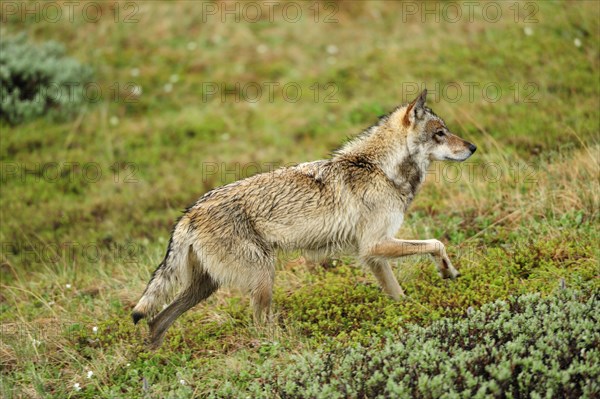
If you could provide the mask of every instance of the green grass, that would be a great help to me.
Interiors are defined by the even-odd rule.
[[[338,23],[315,23],[309,9],[297,24],[275,17],[275,22],[235,23],[231,16],[224,23],[217,17],[202,21],[198,4],[139,3],[138,24],[117,23],[107,17],[94,24],[78,18],[51,23],[7,17],[0,36],[27,32],[31,41],[56,40],[65,44],[69,56],[93,67],[105,101],[91,104],[73,120],[60,124],[44,118],[14,127],[0,125],[1,197],[0,379],[3,397],[157,397],[204,396],[227,382],[242,386],[255,379],[256,367],[268,360],[284,366],[295,361],[292,355],[377,342],[388,333],[401,334],[412,324],[425,327],[444,317],[461,320],[469,308],[521,294],[552,295],[561,284],[588,294],[600,291],[599,252],[599,188],[600,8],[591,2],[539,2],[536,23],[515,22],[508,3],[503,4],[503,18],[497,23],[462,18],[458,23],[420,23],[419,18],[403,20],[402,5],[388,2],[336,2]],[[441,90],[458,81],[464,93],[456,103],[433,92],[429,104],[457,134],[479,145],[469,164],[435,164],[398,235],[404,238],[438,238],[444,242],[463,276],[454,282],[439,279],[429,258],[407,258],[395,263],[394,269],[409,298],[395,303],[381,293],[373,277],[352,259],[337,259],[335,267],[315,266],[297,255],[281,256],[278,262],[274,306],[277,321],[267,329],[256,328],[251,321],[248,298],[233,290],[223,290],[176,321],[159,352],[147,352],[143,345],[147,326],[133,327],[129,315],[166,248],[171,226],[182,210],[207,190],[271,167],[322,158],[399,103],[407,101],[411,81]],[[206,84],[299,83],[304,93],[296,103],[285,101],[280,90],[254,103],[216,96],[203,102]],[[503,90],[497,102],[485,101],[480,88],[491,81]],[[143,88],[136,99],[127,90],[128,81]],[[471,101],[466,90],[469,82],[480,84]],[[309,87],[320,84],[318,102]],[[112,15],[109,3],[103,3],[104,15]],[[514,101],[515,85],[521,89],[519,101]],[[334,102],[324,102],[335,87]],[[527,83],[535,90],[528,99]],[[119,100],[112,98],[118,84]],[[164,90],[172,79],[172,92]]]

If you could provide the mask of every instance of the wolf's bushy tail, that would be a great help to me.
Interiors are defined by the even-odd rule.
[[[154,272],[141,298],[133,310],[132,317],[135,324],[144,317],[151,321],[162,309],[162,308],[170,303],[175,293],[180,287],[184,286],[189,279],[188,257],[189,253],[189,249],[184,245],[177,245],[171,240],[169,244],[166,256]]]

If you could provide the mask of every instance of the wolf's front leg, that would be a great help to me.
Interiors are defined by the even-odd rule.
[[[394,275],[388,260],[367,258],[362,261],[368,265],[375,276],[383,290],[394,299],[398,300],[406,295]]]
[[[368,251],[367,256],[388,258],[388,259],[401,257],[418,254],[429,254],[434,257],[439,274],[444,278],[457,278],[460,274],[453,266],[446,252],[444,244],[435,239],[423,240],[410,240],[388,239],[371,247]]]

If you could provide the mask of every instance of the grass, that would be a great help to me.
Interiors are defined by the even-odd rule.
[[[0,36],[28,32],[31,41],[56,40],[65,43],[68,55],[93,67],[104,100],[91,104],[74,119],[61,124],[43,118],[17,127],[1,125],[0,158],[2,162],[0,300],[2,397],[173,397],[209,394],[224,383],[245,384],[263,361],[293,362],[291,355],[372,342],[389,332],[400,334],[410,324],[426,326],[443,317],[464,318],[468,308],[535,291],[549,296],[562,284],[588,293],[600,290],[598,261],[599,211],[599,5],[591,2],[539,2],[535,23],[515,22],[509,2],[502,5],[504,18],[493,24],[476,12],[474,21],[420,23],[420,15],[406,16],[400,4],[372,2],[335,2],[335,23],[315,22],[306,2],[304,18],[293,24],[282,19],[235,23],[234,18],[201,17],[201,8],[191,2],[138,4],[138,23],[115,23],[111,16],[91,24],[77,13],[73,23],[65,18],[56,23],[8,15]],[[429,104],[457,134],[477,144],[479,150],[468,164],[436,164],[398,234],[405,238],[437,238],[445,242],[463,277],[453,283],[438,279],[429,258],[406,258],[394,268],[409,298],[396,304],[381,293],[373,278],[350,259],[337,259],[335,268],[315,265],[294,254],[279,258],[274,306],[276,324],[259,330],[251,322],[247,298],[232,290],[223,290],[181,318],[169,332],[163,347],[155,353],[144,350],[145,326],[134,328],[128,314],[164,253],[172,224],[181,211],[207,190],[272,167],[325,157],[346,139],[372,124],[378,115],[409,99],[415,83],[435,90]],[[303,93],[297,102],[286,101],[280,89],[269,100],[265,82],[298,83]],[[240,89],[258,82],[265,92],[255,103],[229,92],[238,82]],[[490,82],[503,91],[497,102],[487,100],[481,88]],[[461,85],[463,96],[452,102],[451,82]],[[209,96],[209,83],[227,94]],[[132,96],[130,82],[142,88],[141,96]],[[110,3],[100,3],[105,15],[113,15]],[[469,82],[477,85],[470,100],[467,90]]]

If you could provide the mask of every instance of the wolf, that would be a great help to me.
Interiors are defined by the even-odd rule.
[[[374,275],[385,292],[396,300],[405,295],[393,272],[388,260],[415,254],[431,254],[442,278],[455,278],[460,274],[452,264],[440,240],[402,240],[394,237],[403,222],[404,216],[425,178],[428,167],[432,161],[464,161],[476,151],[475,145],[451,133],[445,122],[426,106],[427,89],[411,102],[398,107],[336,151],[327,159],[304,163],[256,175],[209,191],[188,208],[174,226],[165,257],[153,274],[141,298],[133,310],[132,317],[136,325],[143,317],[148,319],[151,347],[159,347],[166,331],[179,316],[224,286],[235,286],[250,295],[256,323],[269,319],[275,275],[275,260],[278,251],[299,250],[328,257],[341,252],[354,254]]]

